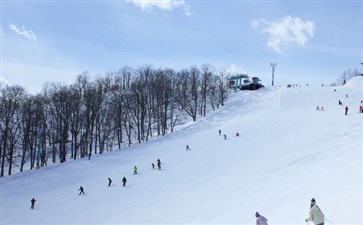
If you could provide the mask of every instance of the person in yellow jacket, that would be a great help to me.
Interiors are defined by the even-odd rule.
[[[309,213],[309,218],[306,219],[306,222],[311,221],[316,225],[324,225],[325,220],[324,215],[320,209],[316,204],[316,202],[314,198],[311,201],[310,205],[311,205]]]
[[[138,174],[137,173],[138,168],[135,164],[134,169],[134,175]]]

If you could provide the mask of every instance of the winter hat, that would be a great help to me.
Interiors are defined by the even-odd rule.
[[[256,217],[259,217],[260,215],[257,211],[255,214]]]
[[[315,203],[316,203],[314,198],[311,199],[311,204],[310,202],[311,206],[315,205]]]

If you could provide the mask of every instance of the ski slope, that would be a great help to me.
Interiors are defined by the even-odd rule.
[[[360,102],[363,98],[363,77],[356,77],[342,87],[268,88],[253,92],[240,92],[231,94],[225,106],[194,123],[185,124],[169,135],[145,143],[114,151],[106,154],[93,156],[91,160],[82,159],[1,178],[1,224],[155,224],[256,224],[254,215],[256,211],[268,218],[269,224],[306,224],[305,220],[308,216],[310,199],[314,197],[327,218],[336,225],[341,224],[362,224],[362,151],[363,147],[362,138],[363,113],[357,113]],[[162,163],[162,171],[152,170],[151,163],[155,164],[159,157]],[[85,188],[86,195],[78,197],[78,189],[81,184]],[[30,209],[30,201],[33,197],[37,200],[34,211]],[[121,180],[124,175],[128,179],[127,186],[123,188]],[[317,105],[324,106],[325,111],[315,111]],[[137,164],[139,175],[133,175],[133,168]],[[343,115],[346,104],[350,109],[347,116]],[[109,176],[113,181],[112,187],[107,187]],[[187,143],[192,150],[185,151]],[[338,105],[339,99],[343,102],[343,106]],[[227,134],[227,140],[223,139],[223,134]],[[240,133],[239,137],[234,136],[236,132]],[[217,135],[220,128],[222,136]]]

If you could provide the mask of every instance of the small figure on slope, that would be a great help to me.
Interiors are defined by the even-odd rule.
[[[157,161],[158,170],[161,170],[161,162],[159,158]]]
[[[219,128],[219,136],[221,136],[221,130]]]
[[[111,178],[108,178],[109,184],[108,182],[108,187],[110,187],[112,183],[112,182]]]
[[[311,221],[316,225],[324,225],[325,218],[324,220],[324,215],[320,209],[316,204],[314,197],[311,201],[310,206],[309,217],[305,220],[306,222]]]
[[[134,169],[134,175],[139,174],[137,172],[138,168],[135,164]]]
[[[123,177],[122,181],[123,183],[123,187],[127,186],[126,185],[127,180],[126,177]]]
[[[186,145],[186,150],[191,150],[189,147],[189,145]]]
[[[227,138],[227,135],[225,133],[224,135],[224,140],[228,139]]]
[[[347,105],[345,108],[345,115],[347,115],[349,109]]]
[[[155,165],[156,164],[152,163],[152,168],[155,169]]]
[[[79,195],[83,194],[84,195],[85,195],[84,188],[81,186],[80,185],[79,191],[80,191]]]
[[[236,137],[239,137],[240,135],[238,131],[236,134]]]
[[[257,211],[255,214],[256,218],[256,225],[268,225],[267,220],[264,216],[260,215]]]
[[[318,107],[317,105],[316,111],[320,111],[319,105]]]
[[[32,198],[31,203],[31,209],[34,209],[35,203],[36,202],[35,198]]]

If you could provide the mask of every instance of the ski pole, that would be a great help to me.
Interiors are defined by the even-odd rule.
[[[329,219],[325,217],[326,220],[333,225],[335,224],[329,220]]]

